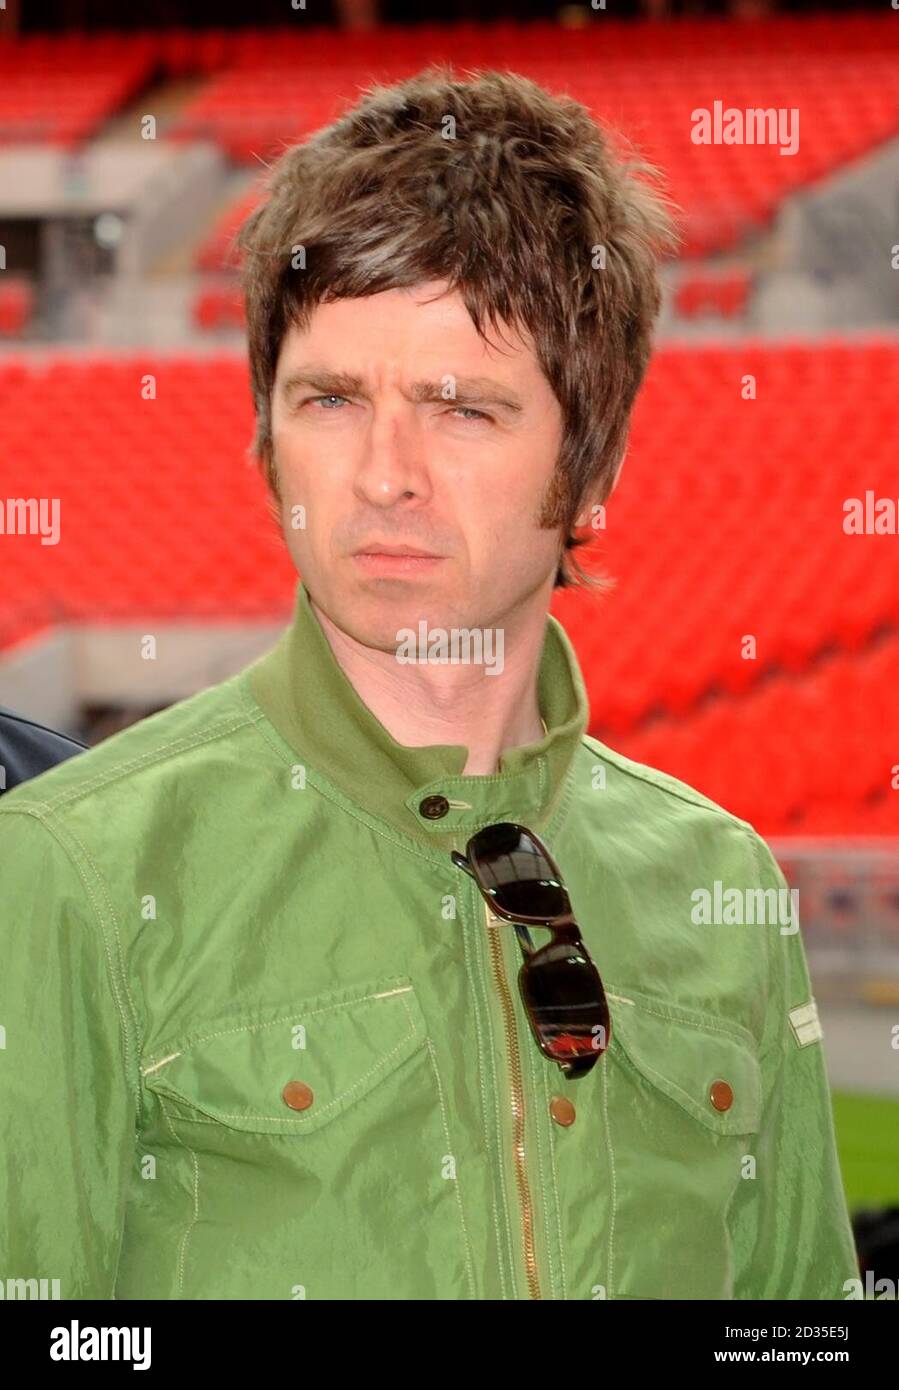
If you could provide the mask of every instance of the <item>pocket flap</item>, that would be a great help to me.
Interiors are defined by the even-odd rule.
[[[157,1050],[157,1060],[150,1059],[141,1067],[145,1087],[175,1103],[177,1118],[196,1119],[198,1113],[233,1129],[272,1134],[296,1134],[316,1130],[368,1094],[426,1041],[426,1024],[410,980],[393,978],[318,995],[286,1008],[276,1008],[240,1021],[235,1019]],[[290,1095],[308,1102],[305,1109],[292,1108],[284,1099],[284,1087],[294,1082]]]
[[[619,993],[609,995],[612,1020],[610,1051],[621,1053],[654,1086],[662,1091],[703,1125],[721,1135],[755,1133],[761,1124],[762,1076],[755,1042],[748,1030],[739,1025],[624,989]]]

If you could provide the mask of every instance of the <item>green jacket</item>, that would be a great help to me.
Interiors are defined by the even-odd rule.
[[[582,676],[563,628],[547,620],[538,691],[547,733],[541,742],[507,751],[496,776],[465,776],[462,746],[401,747],[369,712],[335,660],[301,583],[292,622],[275,648],[234,677],[141,722],[0,798],[0,1279],[59,1279],[63,1299],[840,1299],[857,1270],[835,1146],[828,1087],[801,936],[791,926],[703,922],[701,906],[786,888],[778,867],[752,828],[673,778],[632,762],[585,734],[589,711]],[[513,928],[493,922],[473,882],[450,861],[477,827],[503,819],[524,823],[545,838],[563,873],[584,938],[610,996],[612,1043],[588,1075],[569,1081],[535,1047],[518,994],[519,951]]]

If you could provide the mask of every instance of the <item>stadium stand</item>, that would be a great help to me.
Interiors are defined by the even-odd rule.
[[[67,149],[74,149],[98,132],[102,124],[145,85],[155,65],[158,45],[154,38],[119,35],[89,36],[69,35],[59,38],[39,34],[20,38],[0,35],[0,145],[16,142],[45,142]]]
[[[32,314],[34,296],[33,285],[26,276],[6,276],[0,284],[0,335],[16,337],[22,334]]]
[[[555,605],[582,658],[594,712],[592,732],[629,754],[681,776],[772,832],[838,822],[855,829],[899,829],[899,798],[889,795],[890,769],[899,751],[899,536],[846,534],[844,503],[871,490],[898,503],[891,421],[899,393],[899,347],[887,342],[660,349],[637,410],[628,465],[595,549],[617,586],[599,602],[561,594]],[[124,358],[76,357],[0,365],[2,454],[20,461],[35,495],[61,499],[60,544],[42,546],[33,534],[5,538],[16,565],[0,606],[0,636],[8,642],[51,621],[120,621],[149,612],[199,621],[271,616],[287,604],[292,572],[266,514],[263,483],[241,456],[252,434],[247,368],[239,355],[159,356],[145,353]],[[743,399],[745,377],[756,379],[757,399]],[[141,399],[147,375],[155,378],[156,399]],[[855,407],[863,386],[868,410],[860,418]]]
[[[247,190],[219,216],[211,232],[200,244],[195,255],[195,263],[198,270],[219,271],[227,265],[234,235],[261,197],[261,187],[255,181],[252,186]]]
[[[236,161],[254,164],[336,116],[371,79],[393,81],[436,59],[466,65],[513,67],[558,91],[567,92],[635,140],[638,150],[665,171],[673,200],[685,210],[685,255],[733,247],[738,238],[767,224],[780,200],[896,134],[897,29],[888,15],[771,19],[747,27],[701,19],[664,29],[605,21],[601,29],[567,30],[546,24],[437,25],[341,36],[330,30],[214,31],[198,35],[179,30],[89,37],[0,39],[0,142],[39,140],[74,149],[153,78],[195,78],[200,85],[185,107],[166,124],[165,135],[174,141],[214,140]],[[785,156],[774,146],[692,145],[679,138],[693,111],[723,97],[732,108],[800,108],[803,138],[796,153]]]
[[[241,328],[244,323],[244,314],[243,301],[238,289],[233,282],[205,284],[197,293],[193,303],[194,322],[198,328],[205,331],[226,328]]]
[[[712,274],[699,272],[685,275],[677,287],[675,299],[678,312],[685,318],[690,319],[710,315],[726,318],[737,317],[745,311],[749,290],[749,274],[744,268]]]
[[[159,145],[171,162],[166,181],[155,168],[134,194],[141,236],[122,290],[109,281],[106,338],[64,347],[54,343],[53,296],[43,293],[38,321],[39,274],[11,267],[0,279],[0,396],[0,504],[17,493],[61,500],[60,543],[44,546],[33,533],[3,537],[8,564],[0,600],[0,653],[8,655],[60,627],[164,619],[209,623],[275,621],[286,609],[293,575],[266,509],[264,486],[244,453],[253,431],[232,236],[260,195],[266,165],[283,145],[333,117],[370,81],[400,78],[430,62],[515,69],[584,102],[658,165],[683,216],[683,258],[669,275],[668,333],[638,404],[626,470],[587,567],[600,561],[616,585],[599,603],[564,594],[554,601],[584,663],[594,714],[592,732],[629,754],[678,774],[772,833],[896,833],[898,796],[889,794],[889,770],[899,759],[895,701],[899,631],[899,538],[843,530],[846,499],[897,495],[893,441],[899,385],[899,347],[891,334],[795,341],[745,335],[777,260],[752,250],[798,190],[809,191],[896,141],[899,30],[889,15],[766,19],[744,26],[713,20],[568,29],[542,23],[429,24],[348,35],[329,30],[158,30],[126,35],[0,38],[0,141],[90,153],[92,139],[115,132],[128,144],[143,110],[159,110]],[[802,142],[794,155],[770,146],[694,145],[689,137],[692,112],[723,97],[732,106],[799,108]],[[184,147],[211,150],[211,161],[175,167]],[[159,234],[183,208],[175,255]],[[873,292],[895,319],[897,302],[880,280]],[[703,339],[705,322],[740,338]],[[203,186],[192,233],[188,195]]]
[[[750,36],[714,20],[676,26],[662,40],[656,28],[609,24],[579,36],[543,26],[487,26],[471,36],[465,26],[429,32],[427,26],[403,33],[404,43],[393,45],[383,32],[335,45],[335,35],[325,33],[315,43],[288,31],[277,45],[278,62],[272,62],[272,44],[255,42],[253,35],[236,37],[221,71],[197,94],[170,132],[172,139],[216,139],[234,161],[253,163],[334,118],[373,75],[386,82],[411,74],[437,52],[452,62],[507,65],[583,102],[596,117],[629,134],[639,152],[665,172],[671,196],[684,211],[684,255],[699,255],[732,247],[740,237],[764,227],[783,198],[890,138],[896,131],[895,81],[899,51],[895,29],[887,19],[824,19],[802,26],[779,17],[754,26]],[[796,108],[802,112],[802,140],[793,155],[770,146],[698,145],[681,139],[695,108],[713,107],[724,92],[730,108]],[[219,269],[214,246],[201,251],[202,264]],[[791,51],[803,59],[785,79]]]

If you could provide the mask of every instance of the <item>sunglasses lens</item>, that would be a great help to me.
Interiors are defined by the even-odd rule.
[[[513,823],[502,823],[487,828],[476,836],[469,850],[469,856],[481,879],[497,906],[526,922],[560,915],[569,910],[567,895],[555,867],[527,830]]]
[[[519,976],[522,997],[538,1042],[545,1055],[560,1063],[585,1058],[597,1058],[607,1049],[610,1039],[610,1019],[607,1001],[598,972],[580,946],[560,941],[552,943],[536,953],[525,962]]]

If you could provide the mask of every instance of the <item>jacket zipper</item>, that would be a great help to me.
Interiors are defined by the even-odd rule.
[[[537,1269],[534,1236],[534,1221],[525,1161],[525,1122],[521,1060],[517,1029],[512,998],[504,970],[500,932],[504,924],[493,915],[485,901],[485,909],[488,940],[495,980],[503,1015],[510,1072],[513,1154],[522,1225],[524,1262],[529,1298],[541,1299]]]

